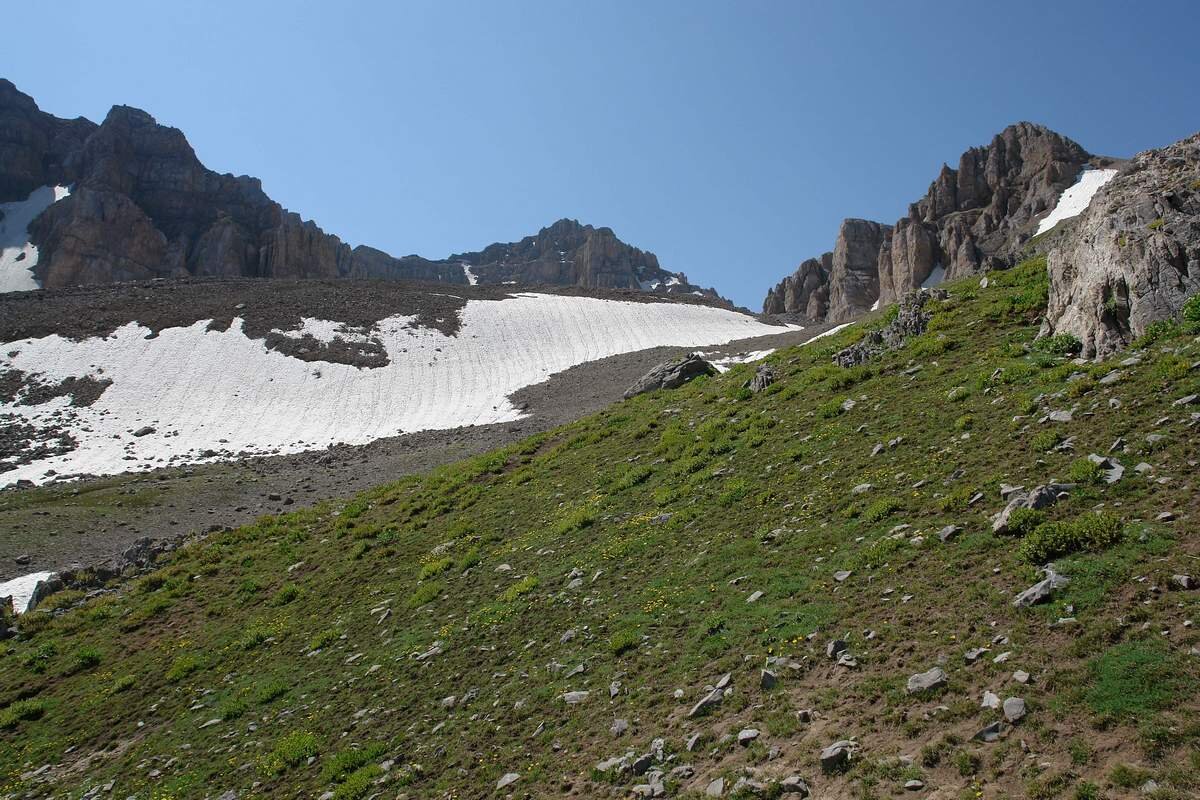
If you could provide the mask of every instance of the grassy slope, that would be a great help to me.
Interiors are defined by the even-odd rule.
[[[606,779],[591,770],[603,757],[646,750],[655,736],[697,775],[670,785],[672,792],[700,794],[711,779],[755,768],[762,779],[800,773],[821,797],[900,797],[905,779],[921,778],[938,797],[1118,797],[1153,775],[1164,798],[1200,792],[1200,658],[1191,657],[1200,593],[1168,589],[1173,573],[1198,573],[1196,431],[1173,399],[1200,390],[1200,344],[1182,333],[1155,343],[1113,386],[1094,383],[1112,364],[1074,367],[1062,358],[1027,352],[1045,296],[1045,274],[1036,263],[992,276],[989,289],[954,284],[926,335],[864,370],[834,369],[829,354],[862,334],[857,329],[770,358],[782,379],[760,396],[739,389],[751,366],[668,393],[642,397],[506,450],[374,490],[345,503],[274,517],[188,547],[161,570],[86,603],[69,593],[48,605],[76,605],[63,613],[35,612],[21,622],[32,634],[4,644],[0,671],[0,792],[70,795],[115,779],[114,797],[201,797],[236,788],[245,797],[369,797],[489,797],[502,773],[517,771],[516,796],[625,796],[638,778]],[[1050,605],[1018,611],[1010,600],[1037,577],[1014,538],[991,535],[987,517],[1000,508],[998,485],[1066,479],[1076,458],[1105,450],[1120,435],[1129,441],[1125,478],[1114,486],[1083,485],[1047,512],[1052,520],[1074,520],[1103,505],[1126,523],[1124,541],[1106,550],[1057,559],[1073,583]],[[979,707],[983,690],[1025,697],[1030,715],[999,743],[973,743],[971,734],[1001,714]],[[847,773],[823,776],[816,759],[822,746],[851,736],[863,747]],[[906,677],[944,661],[950,685],[932,698],[905,695]],[[735,689],[713,714],[689,721],[688,708],[727,670]],[[799,661],[770,692],[759,688],[759,667],[779,653]],[[850,670],[825,659],[826,642],[845,637],[860,665]],[[1076,437],[1074,453],[1042,451],[1049,430]],[[999,635],[1010,638],[972,666],[962,655]],[[1076,407],[1074,423],[1036,423],[1044,410]],[[747,749],[720,739],[745,727],[763,731]],[[951,522],[966,530],[945,545],[932,534]],[[592,691],[578,706],[558,699],[572,689]],[[632,723],[620,739],[608,733],[615,716]],[[697,753],[682,751],[693,731],[705,737]],[[1011,681],[1015,668],[1035,676],[1025,688]],[[1078,623],[1056,627],[1069,603]],[[1142,459],[1155,467],[1147,477],[1132,470]],[[875,443],[904,438],[872,458]],[[1175,522],[1153,522],[1164,509],[1176,512]],[[811,724],[796,719],[800,708],[816,711]],[[437,641],[444,652],[418,660]]]

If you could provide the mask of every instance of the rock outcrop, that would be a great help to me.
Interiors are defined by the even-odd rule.
[[[1024,122],[1009,126],[984,147],[971,148],[960,156],[957,170],[946,165],[921,199],[910,205],[908,214],[891,227],[863,220],[843,221],[834,252],[808,262],[767,294],[763,313],[792,316],[810,321],[843,322],[879,303],[891,304],[910,291],[974,273],[1010,265],[1036,229],[1037,220],[1054,207],[1063,191],[1073,183],[1085,165],[1111,164],[1111,159],[1093,157],[1076,143],[1042,126]]]
[[[1085,357],[1104,356],[1143,334],[1150,323],[1177,316],[1187,297],[1200,292],[1200,133],[1164,148],[1140,153],[1095,195],[1090,205],[1076,221],[1073,231],[1049,252],[1050,293],[1042,334],[1069,333],[1081,340]]]
[[[794,316],[802,321],[815,322],[824,321],[828,312],[829,278],[832,268],[832,252],[802,261],[795,273],[786,277],[775,287],[769,290],[762,309],[765,314]]]
[[[802,262],[795,273],[770,290],[763,306],[764,313],[789,316],[807,322],[842,322],[868,310],[879,296],[879,280],[877,264],[881,247],[891,234],[891,228],[880,223],[861,219],[846,219],[841,224],[834,250],[819,257]]]
[[[29,227],[32,242],[39,249],[33,277],[45,288],[188,276],[327,279],[344,278],[386,278],[465,284],[571,285],[586,288],[620,288],[662,293],[690,293],[717,299],[716,291],[693,286],[683,274],[662,270],[655,255],[621,242],[610,228],[596,228],[565,219],[515,243],[495,244],[480,251],[432,261],[415,255],[398,258],[366,245],[354,248],[276,203],[264,192],[258,178],[216,173],[202,165],[180,130],[158,124],[147,112],[125,106],[113,107],[102,123],[60,119],[39,110],[34,100],[0,78],[0,202],[23,200],[39,186],[72,185],[71,195],[48,207]]]
[[[1040,125],[1023,122],[1007,127],[986,146],[968,149],[960,158],[957,170],[945,165],[923,198],[910,206],[908,215],[895,224],[891,238],[879,256],[880,301],[888,303],[934,279],[951,279],[1009,265],[1035,229],[1037,219],[1053,208],[1062,192],[1074,183],[1085,164],[1107,163],[1107,159],[1097,159],[1071,140]]]

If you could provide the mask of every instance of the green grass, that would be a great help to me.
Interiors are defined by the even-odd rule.
[[[768,357],[779,378],[768,393],[741,393],[751,367],[617,405],[513,446],[339,500],[274,516],[182,546],[153,572],[95,599],[68,596],[60,611],[19,618],[20,636],[0,644],[0,794],[73,797],[113,779],[119,796],[201,798],[233,789],[247,797],[485,796],[505,771],[521,772],[520,793],[627,796],[637,776],[594,780],[595,763],[628,750],[645,753],[656,736],[698,775],[671,788],[674,796],[700,796],[710,778],[756,765],[766,775],[801,773],[819,796],[899,797],[903,769],[882,763],[896,753],[918,753],[930,786],[983,786],[1003,797],[1058,790],[1060,798],[1109,785],[1114,741],[1123,760],[1154,765],[1153,777],[1186,796],[1188,759],[1198,744],[1200,661],[1186,655],[1200,636],[1182,622],[1200,618],[1200,595],[1169,589],[1171,574],[1196,573],[1195,436],[1173,399],[1196,390],[1200,347],[1181,319],[1164,329],[1116,385],[1066,380],[1077,371],[1097,380],[1125,356],[1083,367],[1066,362],[1070,348],[1036,343],[1046,295],[1045,262],[949,285],[951,297],[931,304],[932,331],[861,369],[840,370],[830,356],[862,335],[862,326]],[[1069,478],[1075,468],[1088,478],[1052,507],[1014,515],[1014,535],[991,534],[1001,483],[1032,486]],[[978,706],[982,690],[1017,692],[1007,677],[1018,667],[1037,676],[1020,690],[1032,709],[1013,737],[991,746],[970,739],[997,714]],[[1048,558],[1072,581],[1041,608],[1015,609],[1011,598],[1039,577],[1034,565]],[[1128,440],[1125,478],[1109,486],[1072,464],[1086,453],[1104,453],[1118,436]],[[941,662],[950,676],[939,710],[903,692],[906,676]],[[854,735],[866,750],[844,775],[823,776],[816,757],[821,746]],[[735,689],[702,720],[687,720],[687,709],[726,671]],[[1008,635],[1009,664],[963,664],[960,653]],[[761,747],[719,747],[719,735],[747,726],[765,731]],[[759,669],[779,654],[796,660],[770,692],[760,688]],[[824,649],[834,637],[846,637],[858,667],[835,667]],[[70,492],[39,493],[35,510],[72,509]],[[1020,756],[1017,737],[1057,770],[1040,774]],[[1077,406],[1074,423],[1037,425],[1049,410]],[[21,776],[43,764],[58,765],[44,783]],[[694,731],[707,736],[705,746],[684,756],[683,744]],[[944,544],[933,534],[950,523],[964,530]],[[615,717],[632,723],[623,738],[607,734]],[[800,708],[816,709],[820,726],[798,722]],[[590,690],[587,701],[568,707],[562,694]],[[1150,478],[1133,472],[1138,459],[1154,465]],[[1142,443],[1151,431],[1167,437],[1152,449]],[[874,444],[904,438],[872,457]],[[1176,522],[1153,522],[1167,508]],[[1074,451],[1054,449],[1070,435]]]
[[[1122,718],[1144,718],[1170,706],[1186,693],[1194,693],[1200,683],[1186,670],[1181,669],[1180,656],[1158,641],[1134,641],[1115,645],[1088,664],[1088,672],[1091,683],[1086,692],[1086,702],[1094,713]]]

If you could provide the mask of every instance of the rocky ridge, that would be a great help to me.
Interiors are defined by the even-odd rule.
[[[158,124],[146,111],[115,105],[99,126],[85,119],[65,120],[44,112],[10,82],[0,79],[0,202],[22,201],[40,186],[71,185],[72,194],[47,208],[30,225],[31,239],[40,252],[33,274],[43,288],[182,277],[233,277],[313,279],[358,278],[406,279],[456,284],[570,285],[586,288],[627,288],[659,293],[687,293],[716,298],[716,291],[691,285],[683,274],[664,271],[653,254],[623,243],[609,228],[594,228],[566,218],[517,243],[495,244],[482,250],[435,261],[414,255],[398,258],[364,245],[353,247],[270,199],[257,178],[216,173],[202,165],[181,130]]]
[[[1073,141],[1042,126],[1022,121],[1003,130],[987,146],[972,148],[961,154],[957,170],[946,164],[922,198],[909,206],[908,214],[891,226],[851,218],[842,223],[834,253],[803,262],[799,269],[767,294],[763,313],[794,315],[813,321],[845,321],[875,304],[896,302],[904,293],[925,285],[1011,265],[1035,229],[1038,218],[1052,208],[1063,191],[1073,183],[1084,166],[1112,164],[1112,159],[1093,156]]]

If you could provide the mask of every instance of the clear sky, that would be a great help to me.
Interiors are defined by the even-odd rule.
[[[921,2],[630,0],[351,2],[57,0],[5,3],[2,74],[55,115],[101,120],[111,104],[135,105],[185,132],[202,161],[218,171],[257,175],[273,198],[350,242],[434,258],[528,235],[562,216],[611,227],[623,240],[657,253],[662,264],[755,309],[767,289],[806,257],[831,249],[840,218],[854,215],[893,223],[925,190],[941,165],[1017,120],[1040,121],[1100,154],[1123,155],[1168,143],[1200,130],[1200,2],[1153,2]]]

